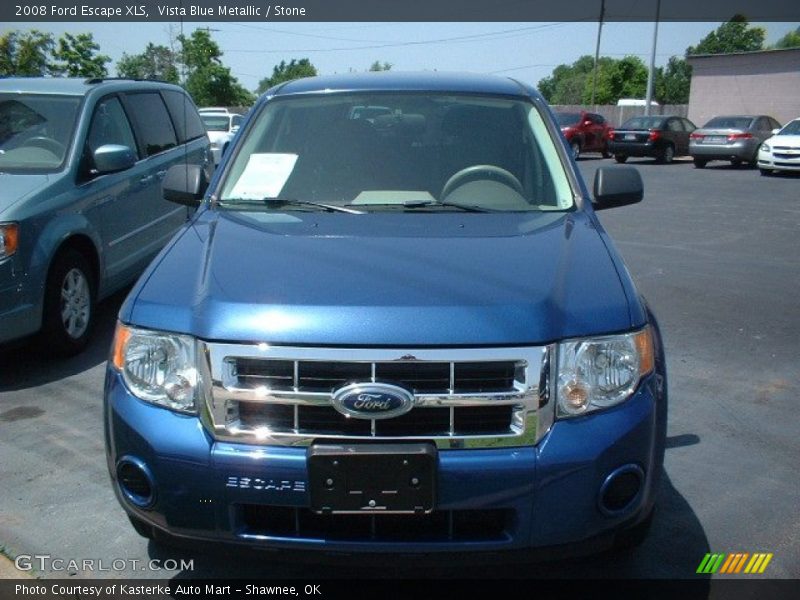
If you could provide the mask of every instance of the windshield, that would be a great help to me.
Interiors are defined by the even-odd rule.
[[[578,124],[580,120],[580,113],[555,113],[555,117],[557,121],[560,126],[566,126]]]
[[[337,93],[278,98],[265,104],[247,131],[224,179],[219,200],[224,207],[248,206],[250,210],[262,200],[266,208],[282,210],[311,210],[310,202],[352,207],[360,212],[383,210],[447,210],[512,211],[565,210],[573,207],[572,193],[557,148],[536,108],[528,101],[508,98],[428,93]]]
[[[705,124],[703,128],[730,129],[740,129],[745,130],[749,128],[753,120],[751,117],[715,117]]]
[[[79,97],[17,94],[0,93],[0,170],[10,172],[31,172],[52,171],[58,169],[64,161],[74,127],[77,110],[80,101]]]
[[[777,135],[800,135],[800,119],[797,119],[786,124]]]
[[[659,117],[646,117],[635,117],[627,120],[621,127],[621,129],[658,129],[662,127],[663,122],[663,118]]]
[[[205,126],[208,131],[221,131],[226,132],[229,128],[229,117],[226,115],[218,115],[200,114],[201,118]]]

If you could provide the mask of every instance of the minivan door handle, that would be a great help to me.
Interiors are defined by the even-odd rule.
[[[145,185],[151,183],[153,179],[153,175],[146,175],[148,176],[144,176],[139,180],[140,184]]]

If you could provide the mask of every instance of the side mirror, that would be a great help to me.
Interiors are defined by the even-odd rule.
[[[136,157],[133,152],[128,146],[113,144],[108,144],[98,147],[93,154],[94,165],[98,174],[104,174],[122,171],[131,168],[136,163]]]
[[[235,125],[231,127],[230,132],[233,134],[237,133],[239,130],[240,126],[239,125]]]
[[[594,179],[592,204],[595,210],[599,210],[628,205],[640,202],[643,197],[643,183],[638,170],[633,167],[598,168]]]
[[[163,198],[168,201],[179,204],[194,207],[199,205],[208,186],[208,181],[204,170],[200,165],[178,164],[169,168],[163,180],[162,187]]]
[[[583,122],[583,126],[587,126],[587,127],[592,125],[594,123],[590,120],[586,120]]]
[[[775,128],[777,129],[772,129],[771,132],[772,135],[776,135],[782,130],[779,128]]]

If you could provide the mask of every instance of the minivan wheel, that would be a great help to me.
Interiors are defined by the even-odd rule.
[[[699,169],[701,169],[705,167],[707,163],[707,161],[703,159],[695,158],[694,157],[693,162],[695,167]]]
[[[771,172],[773,171],[769,169],[759,168],[760,175],[763,176],[770,176],[774,173]]]
[[[94,276],[87,260],[78,250],[68,249],[57,255],[49,272],[45,292],[42,337],[42,341],[49,352],[63,356],[75,355],[83,350],[88,343],[94,319],[95,287]]]
[[[618,154],[614,156],[616,162],[619,163],[624,163],[628,160],[628,156],[620,154]]]

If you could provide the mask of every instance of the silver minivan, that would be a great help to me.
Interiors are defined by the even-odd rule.
[[[96,302],[132,282],[187,218],[187,211],[161,199],[161,180],[172,165],[186,163],[199,165],[210,172],[213,168],[206,131],[191,99],[180,87],[163,83],[114,79],[12,78],[0,80],[0,344],[40,332],[47,348],[60,355],[79,353],[89,341]]]

